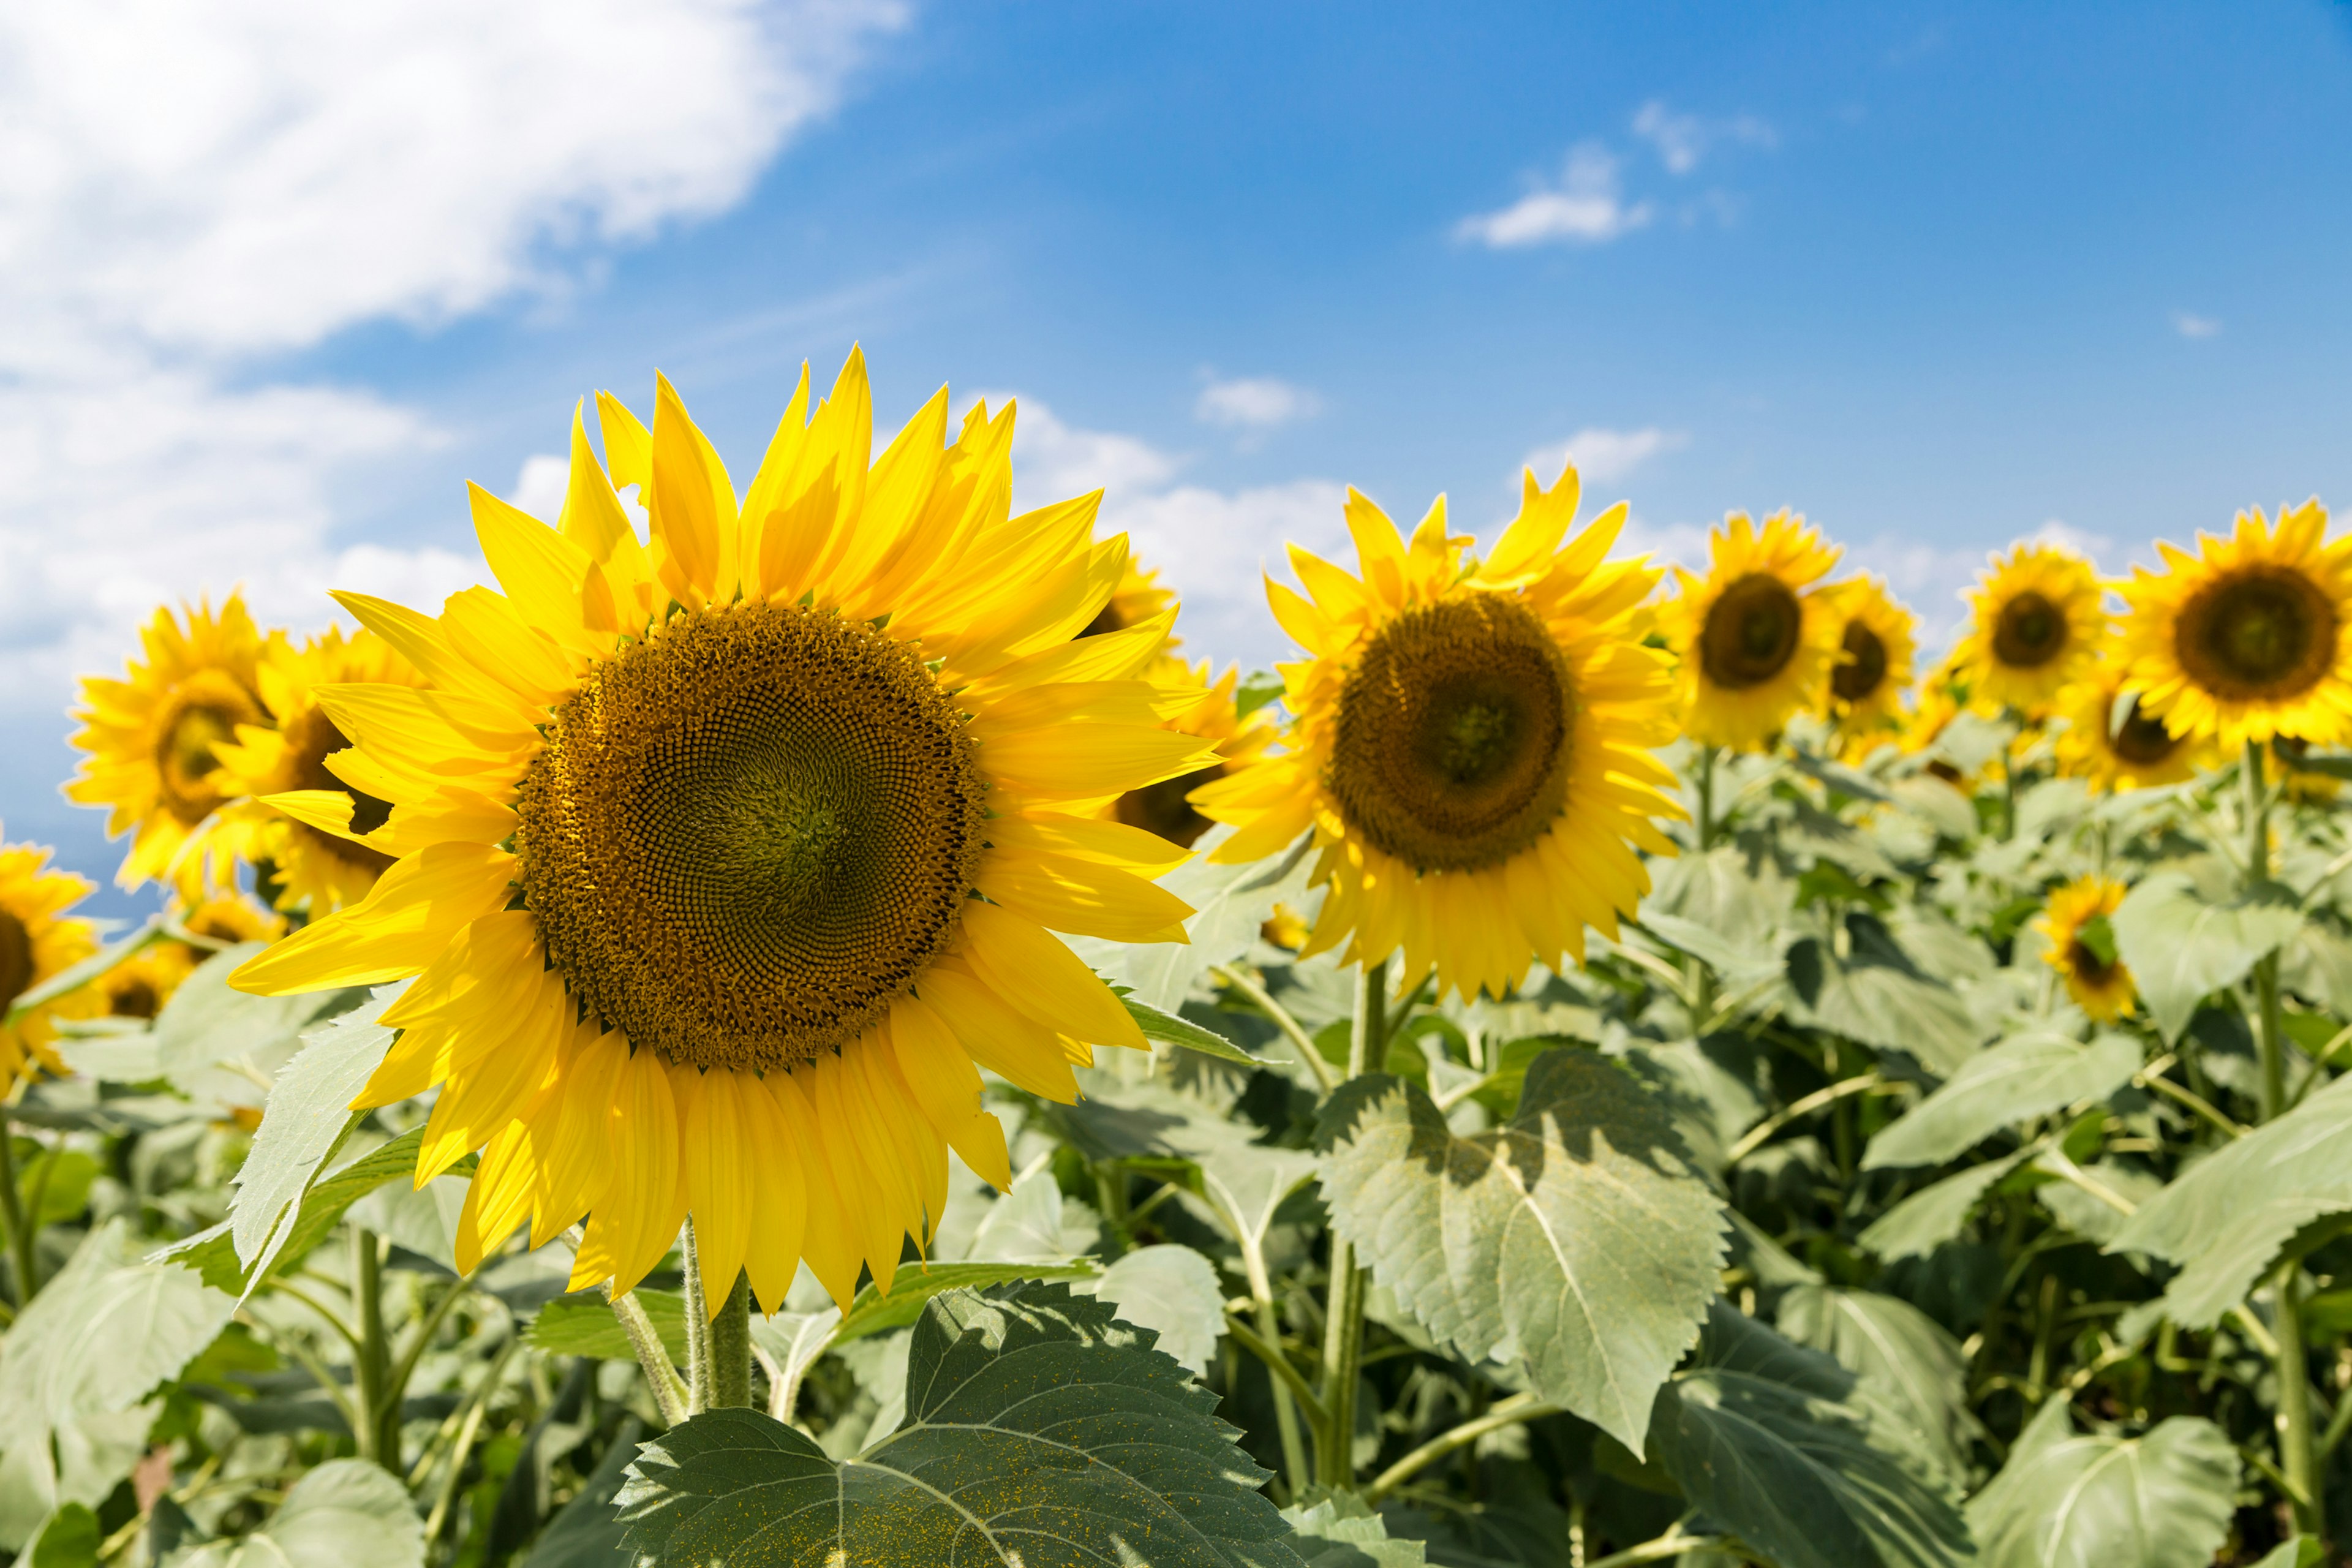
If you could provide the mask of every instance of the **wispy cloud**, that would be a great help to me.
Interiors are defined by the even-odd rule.
[[[2216,319],[2182,310],[2174,312],[2171,322],[2180,337],[2193,340],[2208,339],[2219,335],[2222,330],[2222,323]]]
[[[1194,416],[1202,422],[1223,427],[1264,431],[1314,416],[1320,410],[1320,401],[1313,392],[1272,376],[1212,380],[1203,387],[1195,403]]]
[[[1524,464],[1547,484],[1572,459],[1582,480],[1588,483],[1611,484],[1622,479],[1654,458],[1688,446],[1687,433],[1654,426],[1633,429],[1589,427],[1580,429],[1563,442],[1539,447],[1528,454]]]
[[[1652,100],[1642,107],[1632,122],[1633,133],[1652,144],[1668,172],[1680,177],[1694,173],[1712,147],[1727,141],[1769,147],[1777,145],[1777,134],[1768,123],[1754,116],[1744,114],[1725,119],[1711,119],[1670,110],[1663,100]]]
[[[1603,245],[1650,224],[1655,213],[1649,202],[1626,202],[1622,190],[1619,160],[1601,143],[1587,141],[1570,150],[1558,181],[1539,182],[1516,203],[1496,211],[1465,217],[1455,226],[1455,237],[1496,248],[1513,248],[1549,243]]]

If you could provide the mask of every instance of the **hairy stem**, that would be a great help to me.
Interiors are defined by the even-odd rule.
[[[1338,1079],[1330,1065],[1317,1047],[1311,1036],[1257,981],[1234,964],[1213,966],[1211,973],[1222,982],[1232,986],[1262,1010],[1276,1025],[1327,1095],[1337,1086]]]
[[[353,1368],[354,1404],[360,1418],[354,1436],[360,1457],[374,1460],[396,1476],[401,1474],[398,1401],[388,1397],[389,1349],[382,1308],[382,1248],[378,1236],[364,1226],[351,1227],[350,1245],[352,1292],[356,1316]]]
[[[607,1300],[629,1340],[663,1422],[675,1427],[688,1416],[688,1389],[679,1375],[656,1329],[633,1293],[611,1296],[607,1283]]]
[[[14,1304],[20,1312],[29,1303],[38,1288],[35,1246],[37,1227],[32,1217],[26,1215],[20,1202],[13,1149],[14,1125],[6,1117],[0,1117],[0,1226],[5,1226],[8,1252],[14,1274]]]
[[[709,1360],[710,1384],[706,1408],[747,1408],[751,1405],[751,1346],[749,1330],[750,1291],[747,1273],[739,1269],[737,1279],[710,1323]]]
[[[1522,1393],[1507,1397],[1478,1418],[1461,1422],[1411,1452],[1383,1471],[1365,1490],[1365,1500],[1376,1504],[1423,1469],[1473,1443],[1488,1432],[1559,1413],[1564,1408],[1542,1400],[1534,1394]]]

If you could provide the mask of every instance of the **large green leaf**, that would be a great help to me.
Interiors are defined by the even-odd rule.
[[[726,1563],[732,1568],[826,1568],[827,1563],[1013,1564],[1046,1568],[1148,1562],[1159,1568],[1301,1568],[1286,1523],[1255,1489],[1268,1478],[1234,1445],[1235,1431],[1214,1417],[1215,1398],[1102,1303],[1074,1296],[1058,1284],[940,1294],[928,1302],[909,1341],[907,1417],[890,1436],[838,1465],[793,1427],[745,1410],[700,1415],[644,1446],[618,1500],[629,1547],[655,1564]]]
[[[949,1290],[979,1290],[1024,1281],[1072,1281],[1094,1279],[1102,1272],[1100,1266],[1088,1259],[1057,1263],[986,1260],[901,1266],[887,1297],[870,1282],[861,1288],[834,1334],[833,1343],[840,1344],[900,1329],[917,1321],[929,1300]]]
[[[1906,1444],[1874,1438],[1869,1415],[1852,1400],[1856,1377],[1822,1353],[1791,1343],[1718,1301],[1712,1309],[1696,1356],[1659,1393],[1651,1431],[1656,1459],[1705,1513],[1781,1568],[1945,1568],[1971,1561],[1969,1534],[1952,1490],[1906,1461]]]
[[[1967,1506],[1984,1568],[2203,1568],[2222,1546],[2234,1511],[2240,1468],[2238,1455],[2224,1432],[2203,1417],[2170,1416],[2141,1437],[2074,1435],[2066,1400],[2053,1398],[2018,1438],[2002,1470]]]
[[[2002,1130],[2088,1100],[2102,1099],[2129,1079],[2142,1063],[2138,1043],[2121,1034],[2101,1035],[2086,1047],[2055,1032],[2017,1036],[1968,1059],[1945,1085],[1870,1139],[1861,1163],[1867,1169],[1941,1164]]]
[[[423,1525],[403,1485],[372,1460],[331,1459],[298,1480],[275,1515],[255,1532],[234,1541],[207,1543],[180,1561],[179,1568],[423,1568],[425,1551]]]
[[[1307,1506],[1295,1506],[1282,1511],[1297,1534],[1295,1543],[1309,1568],[1418,1568],[1427,1561],[1423,1543],[1417,1540],[1391,1538],[1381,1517],[1354,1494],[1341,1492],[1325,1496]]]
[[[1790,945],[1785,957],[1792,1015],[1797,1020],[1880,1049],[1904,1051],[1939,1075],[1955,1072],[1969,1059],[1984,1035],[1951,986],[1919,968],[1876,918],[1858,911],[1845,917],[1849,950],[1842,957],[1818,938],[1806,938]]]
[[[199,1271],[207,1285],[242,1296],[259,1281],[299,1261],[325,1238],[354,1202],[389,1182],[413,1178],[424,1130],[415,1128],[330,1171],[304,1192],[291,1225],[284,1226],[250,1274],[239,1265],[228,1220],[154,1253],[158,1261],[176,1261]],[[476,1156],[467,1155],[452,1169],[462,1173],[471,1169]]]
[[[1138,944],[1077,940],[1071,944],[1109,979],[1132,986],[1136,1000],[1167,1014],[1175,1015],[1211,966],[1228,963],[1250,952],[1277,900],[1296,906],[1312,902],[1306,889],[1313,861],[1304,853],[1310,840],[1305,837],[1285,854],[1241,866],[1213,863],[1208,855],[1231,834],[1220,825],[1195,844],[1195,857],[1160,879],[1160,885],[1192,906],[1195,912],[1183,922],[1187,942]]]
[[[373,1001],[302,1035],[302,1048],[279,1073],[270,1091],[261,1125],[238,1175],[230,1210],[230,1232],[240,1268],[257,1280],[285,1245],[299,1220],[301,1198],[357,1124],[360,1115],[348,1109],[383,1061],[395,1033],[376,1022],[389,997]]]
[[[2019,1151],[1948,1176],[1907,1196],[1863,1230],[1855,1239],[1862,1247],[1889,1261],[1927,1254],[1958,1237],[1983,1194],[2024,1159],[2028,1151]]]
[[[189,1268],[142,1260],[140,1245],[123,1219],[115,1217],[87,1237],[62,1272],[49,1281],[0,1341],[0,1445],[14,1444],[21,1436],[68,1426],[84,1416],[130,1409],[213,1342],[235,1309],[235,1300],[209,1287]]]
[[[2273,883],[2228,898],[2182,870],[2153,874],[2133,888],[2109,919],[2121,959],[2130,970],[2150,1016],[2168,1043],[2177,1040],[2206,994],[2242,980],[2262,956],[2294,938],[2304,921],[2290,891]]]
[[[1965,1479],[1970,1430],[1965,1366],[1959,1344],[1948,1331],[1910,1302],[1879,1292],[1810,1283],[1790,1289],[1778,1304],[1777,1327],[1792,1341],[1824,1352],[1858,1376],[1864,1388],[1876,1394],[1872,1412],[1898,1419],[1918,1436],[1924,1449],[1945,1476],[1956,1482]]]
[[[1224,1296],[1214,1265],[1195,1249],[1172,1242],[1143,1247],[1122,1255],[1103,1272],[1094,1289],[1098,1299],[1112,1306],[1121,1320],[1154,1331],[1159,1348],[1198,1375],[1204,1375],[1225,1330]]]
[[[262,1059],[292,1047],[306,1026],[322,1016],[348,1009],[366,994],[363,990],[332,990],[275,997],[253,996],[229,987],[228,975],[268,945],[258,942],[237,944],[209,957],[183,981],[157,1016],[153,1027],[158,1066],[164,1074],[177,1076],[243,1058]]]
[[[1129,995],[1121,998],[1124,1007],[1148,1040],[1171,1045],[1255,1068],[1265,1063],[1220,1034],[1183,1017]]]
[[[1405,1311],[1470,1361],[1523,1362],[1530,1385],[1640,1451],[1654,1393],[1694,1339],[1716,1287],[1726,1245],[1722,1206],[1684,1153],[1665,1106],[1619,1065],[1587,1050],[1549,1050],[1530,1066],[1517,1115],[1503,1130],[1456,1138],[1427,1095],[1408,1081],[1378,1076],[1353,1080],[1328,1106],[1319,1137],[1328,1149],[1321,1174],[1334,1225]]]
[[[2106,1249],[2148,1253],[2181,1265],[2164,1298],[2166,1314],[2187,1328],[2209,1328],[2245,1296],[2297,1231],[2322,1215],[2352,1211],[2352,1078],[2344,1078],[2317,1091],[2292,1112],[2224,1146],[2168,1184],[2123,1225]]]

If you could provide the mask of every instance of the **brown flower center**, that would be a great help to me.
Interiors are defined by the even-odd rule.
[[[4,1009],[32,985],[35,971],[35,953],[31,934],[25,921],[11,910],[0,910],[0,1009]]]
[[[223,804],[226,798],[210,781],[218,765],[215,749],[234,740],[236,725],[266,723],[267,717],[257,700],[226,672],[211,668],[195,674],[171,696],[159,729],[154,756],[162,805],[179,821],[193,827]]]
[[[1541,619],[1513,597],[1479,594],[1407,612],[1374,634],[1341,688],[1327,784],[1351,826],[1378,847],[1423,871],[1475,868],[1499,862],[1528,847],[1549,828],[1565,803],[1576,697],[1561,656]]]
[[[321,708],[312,707],[289,722],[285,738],[297,789],[337,791],[354,801],[350,827],[353,833],[370,833],[388,821],[392,808],[389,803],[350,786],[327,768],[325,760],[333,753],[348,749],[351,743]],[[313,846],[345,861],[380,873],[393,865],[393,858],[338,836],[298,824],[296,828]]]
[[[1835,668],[1832,675],[1832,688],[1836,697],[1849,702],[1858,702],[1870,697],[1885,681],[1888,667],[1887,650],[1883,640],[1869,626],[1857,620],[1849,622],[1843,636],[1843,648],[1850,659]]]
[[[2196,592],[2182,607],[2176,628],[2176,653],[2188,675],[2211,695],[2223,700],[2281,702],[2305,692],[2328,671],[2336,647],[2337,614],[2326,591],[2303,573],[2291,567],[2267,564],[2237,569]]]
[[[2118,759],[2140,767],[2152,767],[2164,762],[2181,746],[2181,740],[2172,735],[2162,721],[2142,712],[2137,693],[2130,698],[2126,716],[2112,735],[2111,746]]]
[[[1779,675],[1795,655],[1801,627],[1803,607],[1789,586],[1771,574],[1756,572],[1729,584],[1708,611],[1699,640],[1704,675],[1717,687],[1738,691],[1760,685]]]
[[[983,783],[960,713],[911,645],[827,612],[759,602],[677,617],[592,670],[552,715],[545,747],[521,780],[517,840],[525,897],[555,966],[591,1009],[637,1044],[693,1066],[744,1070],[786,1068],[852,1041],[879,1021],[952,939],[983,847]]]
[[[1124,793],[1114,805],[1114,815],[1118,822],[1147,830],[1181,847],[1190,848],[1213,824],[1193,807],[1186,797],[1191,792],[1226,776],[1224,765],[1221,764]]]
[[[2012,596],[2001,608],[1997,617],[1992,642],[1993,658],[2001,665],[2016,668],[2036,668],[2057,658],[2066,645],[2069,630],[2064,615],[2056,605],[2039,592],[2028,591]]]

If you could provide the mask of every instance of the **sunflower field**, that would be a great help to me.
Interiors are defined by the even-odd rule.
[[[121,672],[83,681],[71,799],[109,811],[126,888],[160,887],[163,914],[102,932],[42,847],[0,849],[1,1548],[26,1565],[915,1568],[2313,1568],[2352,1520],[2352,554],[2317,502],[2256,511],[2117,583],[2056,544],[2023,542],[1988,564],[1956,645],[1931,663],[1910,614],[1798,516],[1727,516],[1706,560],[1668,572],[1618,550],[1622,504],[1580,521],[1578,475],[1527,476],[1518,516],[1488,541],[1452,532],[1442,497],[1410,531],[1350,491],[1351,563],[1292,551],[1267,602],[1297,657],[1268,673],[1191,662],[1176,603],[1082,498],[1012,498],[1013,408],[951,420],[946,389],[882,443],[856,354],[824,396],[803,377],[748,484],[731,476],[666,380],[646,421],[606,393],[572,420],[568,494],[552,525],[473,490],[487,586],[426,609],[339,593],[348,630],[264,629],[236,598],[159,608]]]

